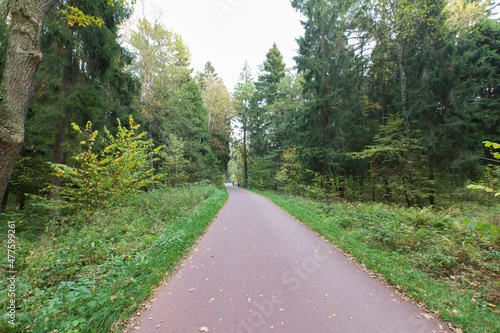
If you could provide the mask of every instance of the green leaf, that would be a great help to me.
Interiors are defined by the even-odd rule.
[[[491,229],[490,227],[492,233],[496,235],[500,235],[500,228],[497,227],[493,225],[490,225]]]

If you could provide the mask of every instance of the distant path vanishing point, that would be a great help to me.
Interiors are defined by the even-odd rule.
[[[199,332],[242,333],[276,332],[291,333],[320,333],[324,332],[353,333],[392,332],[396,333],[451,332],[446,326],[430,316],[423,309],[402,299],[392,288],[375,278],[351,261],[339,250],[321,239],[309,229],[264,197],[237,187],[228,186],[229,199],[204,237],[180,270],[161,291],[153,305],[137,320],[139,324],[132,332],[180,333]]]

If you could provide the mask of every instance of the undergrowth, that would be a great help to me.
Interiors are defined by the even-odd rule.
[[[0,319],[0,332],[70,332],[74,333],[119,331],[120,322],[129,317],[151,294],[154,288],[172,271],[188,250],[203,233],[227,199],[227,192],[212,186],[199,186],[179,189],[163,189],[129,197],[126,206],[108,208],[94,213],[91,222],[79,223],[78,219],[50,221],[39,216],[36,210],[21,213],[6,212],[1,220],[16,221],[16,271],[16,313],[15,326],[8,324],[9,319],[3,310]],[[3,279],[0,283],[0,306],[6,310],[8,302],[7,282]],[[1,257],[2,270],[8,268],[6,256]],[[7,250],[7,237],[2,237],[0,247]],[[1,225],[1,234],[7,235],[6,222]]]
[[[383,275],[384,279],[439,316],[464,332],[500,332],[500,240],[498,236],[474,229],[462,222],[466,220],[477,219],[483,222],[499,225],[500,205],[493,205],[487,209],[478,205],[462,207],[462,209],[452,207],[439,211],[430,209],[406,208],[373,203],[356,203],[334,202],[328,204],[297,196],[286,196],[273,193],[262,193],[305,224],[355,257],[359,263],[379,274]]]

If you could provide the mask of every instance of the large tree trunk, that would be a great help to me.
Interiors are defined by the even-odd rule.
[[[21,150],[24,140],[24,126],[28,107],[32,97],[35,75],[42,58],[39,46],[39,38],[44,19],[49,9],[55,5],[56,0],[14,0],[11,7],[11,23],[8,42],[6,63],[0,88],[0,202],[3,197],[9,181],[13,168]]]

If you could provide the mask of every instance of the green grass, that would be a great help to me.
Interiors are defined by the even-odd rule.
[[[17,222],[17,255],[16,267],[18,271],[16,290],[17,311],[16,327],[9,326],[3,310],[0,319],[0,332],[99,332],[118,331],[122,322],[132,315],[153,291],[188,253],[190,248],[204,232],[227,199],[227,192],[212,186],[199,186],[179,189],[163,189],[130,197],[126,205],[107,209],[95,213],[91,222],[86,224],[78,224],[75,219],[52,222],[34,210],[21,213],[11,212],[3,215],[1,220]],[[0,284],[0,305],[6,309],[8,299],[6,281],[2,280]],[[5,236],[0,245],[2,249],[8,249]],[[6,226],[4,221],[0,231],[7,236]],[[2,269],[7,267],[6,257],[2,256]]]
[[[449,323],[465,332],[500,332],[500,287],[497,283],[500,279],[500,243],[498,237],[472,228],[462,223],[466,219],[473,218],[472,209],[462,210],[452,208],[442,211],[435,211],[428,209],[410,209],[380,204],[353,204],[337,202],[329,204],[311,200],[302,197],[279,195],[275,193],[264,193],[255,191],[264,195],[295,217],[348,253],[353,255],[359,263],[382,276],[388,282]],[[498,205],[487,210],[476,205],[476,215],[490,222],[497,218],[499,209]]]

